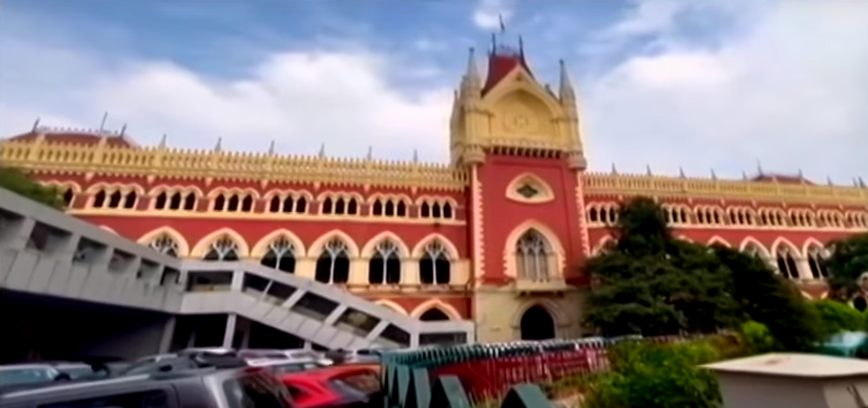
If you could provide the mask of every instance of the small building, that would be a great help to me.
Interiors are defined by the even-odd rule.
[[[710,364],[702,367],[714,371],[719,382],[725,408],[767,408],[776,407],[799,408],[868,408],[868,361],[839,357],[794,353],[788,354],[773,353]]]

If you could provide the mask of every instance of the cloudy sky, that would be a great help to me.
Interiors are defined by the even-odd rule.
[[[156,144],[164,133],[176,147],[211,148],[222,137],[224,148],[264,152],[273,139],[280,153],[313,154],[324,144],[327,155],[362,157],[371,145],[376,158],[410,159],[416,149],[424,161],[446,160],[451,94],[466,64],[467,48],[486,49],[502,14],[509,39],[522,33],[531,68],[537,77],[554,84],[558,59],[566,60],[579,93],[590,167],[608,171],[614,162],[620,172],[644,172],[647,164],[657,173],[707,175],[713,167],[719,176],[737,177],[756,172],[758,161],[764,170],[794,174],[801,170],[814,181],[850,184],[856,175],[868,179],[868,2],[860,1],[617,1],[410,1],[358,0],[352,1],[238,0],[208,1],[3,0],[0,15],[0,134],[4,137],[28,130],[38,116],[44,125],[97,128],[106,110],[110,129],[128,125],[128,133],[142,144]]]

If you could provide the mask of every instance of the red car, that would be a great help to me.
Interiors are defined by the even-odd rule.
[[[279,375],[280,379],[289,391],[296,408],[331,408],[382,407],[382,399],[380,379],[380,366],[369,364],[348,364],[320,368],[316,369]]]

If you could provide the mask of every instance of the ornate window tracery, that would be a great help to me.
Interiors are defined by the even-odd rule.
[[[347,283],[349,279],[350,263],[348,247],[345,242],[338,238],[331,238],[323,247],[322,252],[317,261],[315,275],[315,280],[324,283]]]
[[[444,245],[438,240],[434,240],[425,247],[424,254],[419,262],[420,270],[420,281],[424,284],[449,284],[451,280],[451,263]]]
[[[159,252],[170,256],[177,257],[179,256],[179,246],[175,239],[169,235],[164,233],[160,235],[150,242],[149,247]]]
[[[236,261],[240,259],[238,245],[232,238],[227,235],[224,235],[214,241],[210,246],[209,250],[206,254],[203,259],[207,261]]]
[[[290,240],[285,237],[279,237],[271,242],[268,247],[268,250],[261,260],[262,265],[277,269],[289,273],[294,273],[296,264],[296,249]]]
[[[274,213],[286,213],[307,214],[308,200],[303,194],[290,193],[286,195],[276,195],[272,197],[269,203],[269,212]]]
[[[452,204],[444,200],[424,200],[419,207],[419,216],[422,218],[447,219],[451,219],[454,217],[454,213]]]
[[[817,245],[812,245],[807,252],[808,263],[813,279],[823,279],[829,276],[827,268],[825,264],[825,257],[822,248]]]
[[[516,274],[519,279],[523,279],[535,281],[547,281],[550,277],[550,261],[552,254],[550,245],[548,241],[542,234],[535,230],[530,230],[523,234],[516,244],[515,252],[516,260]]]
[[[787,247],[782,247],[777,252],[777,267],[782,276],[789,279],[799,279],[799,271],[795,259],[791,250]]]
[[[358,206],[359,206],[357,198],[353,197],[345,197],[341,195],[334,196],[328,196],[322,201],[321,208],[321,214],[350,215],[359,215]]]
[[[381,197],[374,200],[371,209],[371,214],[375,216],[400,217],[407,217],[407,208],[408,206],[405,200],[398,198]]]
[[[400,283],[401,277],[401,264],[398,247],[392,240],[383,240],[377,244],[372,257],[369,262],[369,275],[368,280],[370,284],[396,284]]]
[[[93,208],[128,209],[134,209],[138,199],[138,195],[134,189],[123,187],[107,187],[97,191],[93,198],[91,205]]]
[[[213,201],[213,211],[230,212],[250,212],[253,210],[254,198],[250,193],[239,193],[225,192],[216,196]]]
[[[197,198],[197,193],[190,191],[164,191],[157,195],[154,204],[154,209],[159,210],[170,210],[174,211],[183,210],[190,211],[195,209]]]

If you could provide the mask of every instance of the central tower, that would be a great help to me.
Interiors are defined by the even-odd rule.
[[[560,75],[557,93],[536,79],[526,60],[521,38],[514,47],[494,37],[487,55],[488,69],[484,81],[471,48],[466,71],[456,92],[451,120],[450,145],[453,165],[464,169],[471,175],[468,215],[474,282],[473,312],[479,341],[495,341],[528,338],[568,337],[579,335],[582,279],[577,267],[589,253],[582,198],[581,175],[586,166],[577,111],[576,96],[563,61],[559,63]]]

